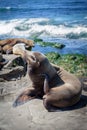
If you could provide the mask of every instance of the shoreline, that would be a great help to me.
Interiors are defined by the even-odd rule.
[[[49,52],[55,52],[61,54],[80,54],[87,55],[87,40],[83,39],[74,39],[60,38],[41,38],[35,37],[37,38],[33,38],[33,40],[37,40],[35,43],[35,47],[31,49],[34,51],[40,51],[40,52],[45,54]],[[60,44],[64,46],[62,48],[57,45]],[[53,43],[54,45],[54,46],[52,45]]]
[[[25,37],[21,36],[18,37],[16,36],[4,36],[3,38],[3,35],[1,39],[15,38],[19,38],[20,37],[20,38],[31,39],[35,42],[35,47],[31,49],[33,50],[31,51],[40,51],[40,52],[45,54],[49,52],[56,52],[60,54],[82,54],[87,55],[87,39],[75,39],[63,38],[59,37],[61,38],[53,37],[48,37],[48,36],[46,37],[34,35],[32,37],[28,37],[24,36]],[[60,44],[63,45],[62,48],[58,45]],[[35,40],[38,40],[36,41]]]

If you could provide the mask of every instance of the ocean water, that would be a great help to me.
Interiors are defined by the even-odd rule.
[[[77,53],[86,54],[87,56],[87,0],[13,0],[15,1],[9,0],[0,0],[0,39],[17,37],[21,37],[30,39],[34,39],[35,37],[40,38],[41,38],[45,41],[60,42],[65,44],[67,46],[62,50],[49,47],[40,47],[39,45],[35,45],[35,48],[34,46],[33,50],[38,51],[45,53],[52,51],[58,52],[63,54],[70,53]]]

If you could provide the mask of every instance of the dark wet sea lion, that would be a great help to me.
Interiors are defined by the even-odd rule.
[[[32,52],[21,49],[20,47],[16,45],[17,46],[13,47],[13,53],[16,54],[20,54],[27,63],[28,65],[28,73],[30,78],[31,78],[33,85],[32,84],[33,89],[32,90],[28,89],[21,94],[17,99],[15,102],[15,105],[21,104],[21,103],[33,98],[37,97],[38,96],[43,97],[43,103],[45,107],[48,111],[50,111],[52,110],[52,106],[55,106],[59,108],[71,106],[77,103],[80,99],[80,97],[82,90],[81,84],[79,80],[73,75],[69,73],[63,69],[57,66],[53,65],[52,66],[46,57],[46,56],[41,53],[37,52]]]

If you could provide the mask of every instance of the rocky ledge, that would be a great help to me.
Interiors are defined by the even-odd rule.
[[[80,102],[68,109],[63,110],[59,110],[59,108],[57,112],[49,112],[45,109],[43,105],[43,101],[40,99],[34,99],[24,104],[14,108],[13,105],[14,102],[17,97],[22,91],[28,87],[31,87],[32,84],[27,74],[26,73],[26,67],[24,67],[24,65],[23,60],[19,57],[21,56],[7,55],[2,56],[9,61],[2,69],[0,72],[0,78],[2,79],[0,82],[0,130],[44,130],[49,130],[47,129],[54,130],[86,130],[87,128],[87,77],[85,76],[86,77],[81,76],[80,79],[80,81],[85,83],[85,86],[84,84]],[[56,57],[56,59],[54,55],[54,57],[56,61],[59,56],[58,54]],[[77,58],[75,56],[75,58],[73,60]]]
[[[5,65],[3,65],[2,69],[0,71],[0,81],[2,81],[7,80],[7,81],[11,80],[15,80],[19,79],[23,76],[25,76],[26,72],[26,66],[23,61],[21,57],[20,56],[10,55],[4,55],[4,59],[9,62]]]

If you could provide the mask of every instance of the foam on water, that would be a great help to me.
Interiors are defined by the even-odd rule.
[[[0,7],[0,11],[4,11],[9,10],[12,8],[8,6],[6,7]]]
[[[85,16],[84,19],[87,19],[87,16]]]
[[[62,51],[61,49],[62,53],[67,53],[72,51],[75,53],[80,53],[87,54],[87,0],[40,0],[15,0],[15,2],[14,2],[11,0],[1,0],[0,3],[0,39],[11,38],[17,37],[21,37],[30,39],[34,39],[36,37],[41,38],[45,41],[48,41],[64,43],[66,45]],[[46,47],[42,52],[45,50],[46,51],[53,51],[53,48],[48,48]],[[40,46],[38,46],[37,50],[41,50]],[[58,51],[58,50],[59,49],[55,50]],[[35,47],[37,46],[36,44]]]
[[[19,19],[4,21],[0,21],[0,35],[8,35],[12,36],[25,37],[32,37],[36,35],[36,36],[49,37],[56,37],[67,38],[65,37],[73,39],[78,38],[83,38],[87,39],[87,26],[83,25],[76,25],[68,26],[68,24],[64,25],[64,24],[57,25],[53,24],[51,24],[51,20],[47,18],[32,18],[28,19]]]

